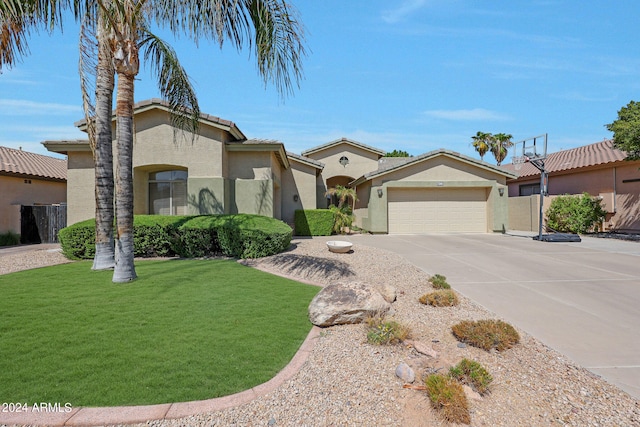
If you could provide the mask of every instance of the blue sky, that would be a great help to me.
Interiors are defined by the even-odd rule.
[[[470,143],[476,131],[511,133],[515,141],[545,133],[549,134],[549,153],[595,142],[612,136],[603,125],[616,119],[618,110],[632,100],[640,100],[640,45],[636,39],[640,3],[635,0],[609,2],[568,0],[511,1],[443,0],[322,0],[290,0],[297,7],[305,26],[309,55],[305,61],[305,79],[293,96],[282,101],[272,87],[265,87],[247,50],[241,52],[204,43],[197,48],[183,38],[175,42],[168,36],[195,85],[203,112],[232,121],[250,138],[280,139],[288,150],[296,153],[344,136],[389,151],[399,148],[415,155],[443,147],[478,158]],[[39,143],[44,140],[85,138],[72,124],[82,118],[77,62],[78,30],[70,21],[62,33],[33,35],[30,40],[30,53],[20,64],[0,75],[0,145],[49,154]],[[150,72],[142,70],[136,88],[136,101],[159,96]]]

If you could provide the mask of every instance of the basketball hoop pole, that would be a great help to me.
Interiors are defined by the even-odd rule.
[[[540,171],[540,186],[539,219],[539,226],[538,241],[542,241],[543,217],[543,207],[545,191],[546,190],[545,186],[547,179],[547,172],[545,169],[544,159],[536,159],[528,161],[533,165]]]
[[[521,168],[523,162],[529,162],[540,171],[540,191],[538,240],[542,241],[543,218],[544,212],[543,208],[544,198],[546,191],[546,185],[548,177],[548,173],[545,169],[545,162],[547,150],[547,142],[548,134],[544,134],[523,140],[514,145],[521,146],[521,153],[514,157],[514,166],[517,170]]]

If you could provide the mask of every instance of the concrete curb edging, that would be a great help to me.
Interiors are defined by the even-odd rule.
[[[56,411],[33,411],[32,408],[24,412],[0,412],[0,424],[10,425],[17,424],[56,426],[86,426],[141,423],[152,420],[169,419],[179,418],[202,413],[225,409],[247,403],[274,390],[295,375],[302,367],[310,355],[316,340],[320,334],[321,328],[314,325],[306,338],[290,362],[271,380],[252,388],[232,395],[200,401],[184,402],[138,406],[106,407],[95,408],[91,407],[81,408],[74,408],[67,412],[63,406]]]

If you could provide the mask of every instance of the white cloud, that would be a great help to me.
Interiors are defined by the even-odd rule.
[[[9,99],[0,99],[0,114],[7,115],[18,115],[22,116],[43,115],[63,115],[72,113],[78,115],[82,115],[82,109],[79,105],[75,105],[54,103],[44,103],[25,100]]]
[[[400,6],[394,9],[385,10],[382,14],[382,18],[385,22],[390,23],[396,23],[402,20],[409,15],[414,12],[426,6],[429,2],[429,0],[405,0]]]
[[[446,110],[429,110],[424,112],[424,115],[431,117],[447,120],[458,121],[478,121],[482,120],[495,121],[502,121],[509,120],[509,117],[500,113],[494,111],[478,108],[474,109]]]

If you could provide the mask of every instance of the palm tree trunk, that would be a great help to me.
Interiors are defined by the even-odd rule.
[[[96,250],[92,270],[101,270],[113,268],[115,264],[113,228],[114,218],[114,184],[112,138],[112,112],[114,81],[114,70],[109,44],[102,30],[98,35],[98,64],[96,74],[96,106],[95,123],[96,145],[94,152],[95,173],[96,225]]]
[[[127,72],[123,73],[118,72],[118,83],[116,107],[116,140],[117,158],[115,187],[116,185],[116,224],[115,267],[112,281],[118,283],[132,281],[137,277],[134,264],[133,219],[133,172],[132,167],[133,145],[133,116],[134,82],[135,74]]]

